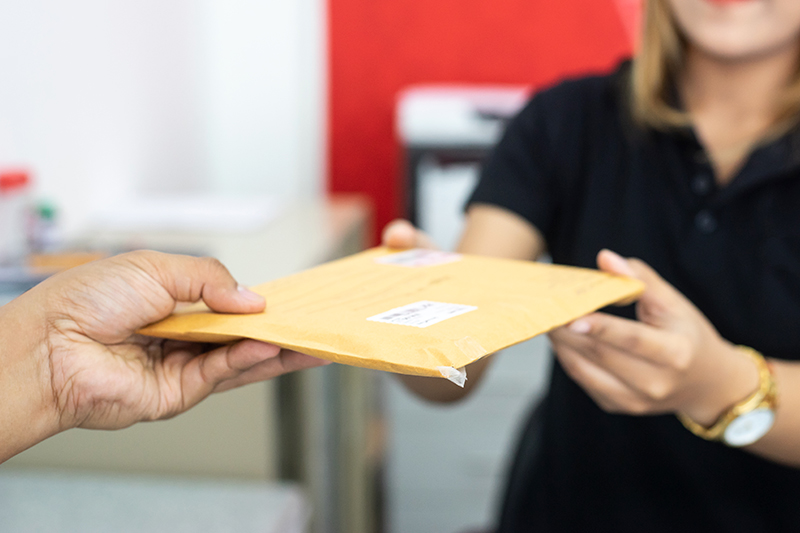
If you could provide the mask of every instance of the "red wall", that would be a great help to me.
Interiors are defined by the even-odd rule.
[[[329,5],[329,117],[328,190],[332,192],[360,192],[369,194],[376,206],[376,231],[402,213],[400,150],[394,133],[393,118],[395,98],[399,90],[410,84],[436,82],[497,83],[530,84],[538,88],[550,84],[566,76],[607,70],[630,53],[631,45],[620,18],[615,0],[330,0]]]

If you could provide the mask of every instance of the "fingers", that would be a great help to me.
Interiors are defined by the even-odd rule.
[[[220,382],[237,377],[243,372],[262,362],[276,357],[280,351],[280,347],[252,340],[245,340],[234,344],[221,347],[183,362],[180,385],[182,392],[183,404],[180,410],[185,410],[193,406],[213,392]]]
[[[614,378],[616,383],[624,386],[630,398],[636,398],[638,402],[647,402],[651,405],[659,405],[668,400],[674,389],[675,375],[671,368],[655,363],[650,359],[635,353],[629,352],[598,340],[589,335],[575,334],[566,327],[551,333],[551,338],[558,351],[568,351],[574,353],[576,358],[587,361]],[[596,389],[601,388],[607,392],[610,388],[602,381],[583,381],[587,386]],[[614,396],[619,397],[622,390],[618,386]]]
[[[632,357],[643,360],[656,365],[680,368],[686,359],[681,341],[673,334],[646,324],[602,313],[596,313],[577,320],[565,328],[560,328],[559,335],[562,340],[575,342],[579,339],[583,342],[591,343],[595,349],[614,349],[628,354]]]
[[[438,248],[428,235],[413,226],[408,220],[398,219],[389,223],[384,229],[382,236],[382,242],[386,247],[403,249],[408,248],[415,248],[438,249]]]
[[[636,273],[627,260],[614,252],[604,249],[599,252],[597,258],[598,268],[603,271],[619,275],[631,277],[637,277]]]
[[[244,340],[232,345],[224,346],[186,361],[181,374],[181,386],[183,393],[182,411],[193,406],[213,392],[218,392],[246,384],[269,379],[294,371],[321,365],[328,363],[318,359],[291,351],[282,351],[279,347],[253,340]]]
[[[407,221],[402,219],[398,219],[391,222],[385,226],[382,235],[382,244],[391,248],[410,248],[414,247],[416,239],[416,229]]]
[[[585,357],[577,351],[565,346],[561,346],[556,351],[556,355],[565,372],[604,410],[610,412],[623,412],[642,411],[646,408],[644,402],[622,381],[607,370]]]
[[[255,365],[242,373],[237,377],[223,381],[215,388],[214,392],[222,392],[253,383],[269,380],[284,374],[330,364],[332,362],[288,350],[282,350],[275,358],[269,359]]]
[[[684,297],[645,263],[636,259],[625,259],[610,251],[604,250],[598,254],[598,266],[604,271],[615,274],[634,277],[644,282],[646,288],[637,305],[638,322],[600,313],[596,313],[577,320],[568,326],[554,331],[550,335],[562,364],[570,374],[599,405],[606,409],[636,414],[667,412],[682,410],[688,401],[692,401],[692,375],[697,373],[698,353],[698,346],[709,345],[703,339],[714,338],[715,332],[702,314]]]
[[[580,383],[594,399],[603,397],[605,402],[617,405],[615,409],[637,414],[648,412],[664,412],[673,406],[692,361],[692,347],[685,337],[641,323],[599,313],[577,320],[568,326],[552,331],[550,337],[557,352],[563,352],[581,379]],[[609,378],[598,378],[600,370],[614,378],[615,387],[609,385]],[[596,368],[595,372],[589,372],[584,368],[587,364]]]
[[[628,263],[628,261],[612,251],[604,249],[599,252],[597,258],[598,268],[605,272],[618,275],[637,278],[636,273]],[[637,301],[641,295],[638,295],[618,302],[614,305],[621,306],[627,306]]]
[[[219,312],[234,313],[255,313],[265,310],[265,298],[243,287],[240,287],[224,265],[216,259],[165,254],[149,252],[135,252],[120,256],[120,260],[131,262],[158,282],[176,302],[193,302],[201,299],[212,309]]]
[[[639,298],[639,304],[638,311],[640,320],[649,324],[664,327],[668,326],[673,323],[678,313],[685,312],[691,305],[686,298],[647,264],[643,261],[634,258],[626,259],[609,250],[603,250],[598,254],[597,261],[599,269],[609,273],[637,278],[645,283],[645,291]]]

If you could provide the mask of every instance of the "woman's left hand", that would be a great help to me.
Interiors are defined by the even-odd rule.
[[[700,424],[710,426],[730,406],[742,400],[758,388],[758,372],[751,359],[732,344],[721,338],[710,322],[693,304],[641,260],[625,259],[605,249],[598,256],[598,266],[602,271],[639,278],[647,287],[637,303],[638,322],[596,312],[548,334],[562,367],[594,400],[600,407],[609,412],[639,415],[682,412]]]

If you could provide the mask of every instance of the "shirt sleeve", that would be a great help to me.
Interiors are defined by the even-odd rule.
[[[476,188],[468,201],[467,206],[478,203],[494,205],[511,211],[527,220],[547,237],[552,229],[558,204],[556,181],[555,155],[547,131],[546,100],[540,95],[533,98],[509,124],[501,140],[486,161]]]

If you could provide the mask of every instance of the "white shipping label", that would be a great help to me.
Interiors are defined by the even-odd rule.
[[[460,254],[436,250],[420,249],[413,249],[407,251],[386,255],[375,260],[379,263],[410,267],[425,267],[454,262],[463,258]]]
[[[462,314],[476,310],[475,306],[427,301],[419,301],[374,316],[366,319],[370,321],[423,328]]]

